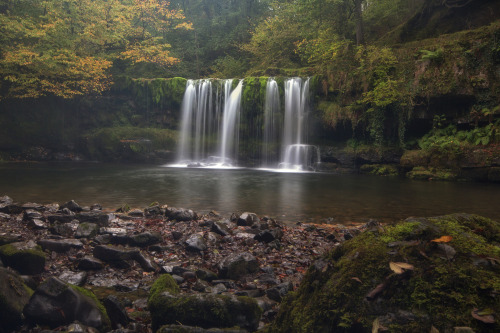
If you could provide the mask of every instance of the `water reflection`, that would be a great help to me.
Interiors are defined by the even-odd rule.
[[[126,203],[132,206],[144,207],[155,201],[172,206],[188,208],[203,212],[214,210],[226,215],[234,212],[253,211],[260,215],[268,215],[291,221],[310,219],[317,221],[328,218],[336,222],[365,221],[370,218],[392,220],[415,216],[429,216],[460,212],[475,213],[500,220],[500,208],[497,201],[500,194],[500,184],[427,182],[421,182],[404,179],[369,176],[343,176],[313,173],[280,173],[241,169],[237,170],[181,169],[149,166],[94,164],[38,164],[17,163],[13,164],[0,164],[0,195],[6,194],[21,202],[31,201],[41,203],[62,202],[73,199],[83,205],[90,205],[97,202],[110,209],[119,207]]]

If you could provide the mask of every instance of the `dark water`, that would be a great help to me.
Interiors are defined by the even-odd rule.
[[[195,169],[182,169],[157,166],[79,163],[65,164],[25,163],[0,164],[0,195],[8,195],[18,202],[60,203],[73,199],[81,205],[89,205],[97,202],[109,209],[114,209],[126,203],[134,207],[145,207],[155,201],[171,206],[189,208],[202,212],[213,210],[226,214],[234,212],[251,211],[289,221],[320,221],[326,218],[334,218],[333,222],[365,221],[370,218],[388,221],[414,216],[432,216],[456,212],[474,213],[500,220],[500,184],[478,183],[419,182],[401,178],[354,175],[337,175],[314,173],[279,173],[245,169],[227,170]]]

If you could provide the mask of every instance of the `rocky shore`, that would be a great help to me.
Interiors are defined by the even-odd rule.
[[[318,225],[306,224],[286,225],[272,219],[247,212],[221,217],[216,211],[202,216],[191,210],[154,203],[145,209],[131,209],[124,207],[111,211],[105,210],[98,204],[82,208],[74,201],[58,204],[17,203],[5,195],[0,201],[0,332],[42,332],[61,331],[84,332],[180,332],[218,332],[245,332],[260,330],[273,320],[276,315],[281,301],[288,292],[297,288],[306,270],[316,258],[376,223],[372,221],[365,225]]]

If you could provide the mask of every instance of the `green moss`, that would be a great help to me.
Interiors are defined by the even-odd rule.
[[[276,321],[271,328],[270,332],[317,332],[328,331],[369,332],[376,318],[391,332],[428,332],[433,325],[441,331],[452,331],[455,326],[471,327],[476,332],[496,331],[500,328],[500,323],[486,325],[471,316],[472,308],[491,309],[496,313],[500,313],[500,303],[495,293],[500,289],[500,270],[497,261],[499,257],[500,223],[474,215],[457,214],[440,217],[412,219],[374,231],[368,231],[343,244],[311,266],[297,292],[291,294],[282,304]],[[415,268],[401,275],[394,274],[389,267],[389,262],[407,262]],[[446,235],[454,237],[447,243],[437,243],[431,241]],[[381,284],[380,293],[367,297]],[[449,257],[454,250],[455,254]]]
[[[447,181],[455,181],[458,177],[457,173],[453,170],[447,169],[440,169],[420,167],[415,167],[411,171],[407,173],[407,177],[411,179],[418,180],[424,180]]]
[[[103,317],[103,326],[99,328],[101,330],[100,331],[104,332],[108,331],[111,327],[111,322],[108,315],[105,307],[104,306],[95,295],[92,291],[89,290],[75,285],[69,284],[68,286],[74,290],[87,297],[91,299],[97,306]]]
[[[45,262],[46,258],[44,252],[41,251],[40,248],[19,250],[14,246],[10,244],[7,244],[0,247],[0,257],[5,264],[15,269],[22,274],[38,274],[44,270]]]
[[[168,292],[174,295],[179,294],[180,290],[179,286],[170,274],[163,274],[157,279],[156,279],[151,288],[149,293],[148,302],[151,302],[155,297],[164,292]]]
[[[393,165],[383,164],[366,164],[361,166],[360,171],[363,173],[367,173],[376,175],[387,176],[393,176],[398,175],[398,171],[397,166]]]

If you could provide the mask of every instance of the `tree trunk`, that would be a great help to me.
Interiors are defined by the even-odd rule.
[[[363,45],[365,43],[364,36],[364,30],[362,14],[362,4],[363,0],[354,0],[354,4],[355,8],[354,10],[356,29],[356,43],[359,47],[359,45]]]

